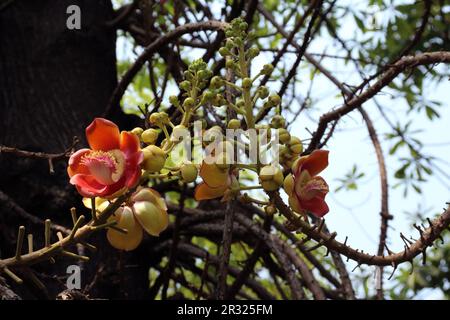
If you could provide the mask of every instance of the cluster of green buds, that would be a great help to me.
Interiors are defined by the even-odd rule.
[[[208,68],[206,63],[201,58],[193,62],[184,73],[184,80],[179,85],[181,90],[184,91],[182,95],[182,101],[179,101],[178,97],[174,95],[169,97],[169,102],[180,110],[183,115],[180,125],[188,127],[192,114],[201,106],[214,100],[214,94],[209,90],[203,90],[208,86],[212,73]]]

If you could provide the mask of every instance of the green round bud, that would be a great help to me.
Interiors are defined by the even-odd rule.
[[[142,151],[144,155],[144,160],[142,164],[143,169],[151,173],[155,172],[159,172],[164,166],[166,159],[166,155],[162,149],[158,147],[153,145],[150,145],[145,148]]]
[[[235,62],[232,60],[227,60],[226,63],[226,68],[230,69],[234,69],[236,66]]]
[[[269,166],[265,166],[260,170],[259,175],[260,181],[262,186],[264,190],[269,191],[274,191],[278,189],[282,186],[284,181],[284,177],[282,172],[281,169],[272,165],[267,165]]]
[[[237,129],[241,128],[241,121],[238,119],[232,119],[228,122],[227,127],[227,128],[236,130]]]
[[[239,25],[239,29],[242,31],[246,31],[248,27],[248,24],[245,22],[241,22]]]
[[[279,115],[275,115],[271,120],[271,124],[270,122],[271,127],[276,129],[283,128],[285,127],[286,123],[285,119],[281,116]]]
[[[262,69],[261,72],[264,75],[270,75],[273,71],[274,68],[272,64],[265,64]]]
[[[144,128],[138,127],[137,127],[133,129],[132,128],[131,133],[132,133],[139,137],[140,137],[144,130],[142,129]]]
[[[219,50],[219,54],[223,57],[225,57],[231,54],[229,50],[227,50],[229,49],[225,47],[221,47]]]
[[[233,46],[234,48],[234,43],[231,39],[227,39],[225,46],[228,50],[232,50]]]
[[[204,92],[203,95],[203,99],[206,101],[211,101],[214,97],[214,93],[212,91],[208,90]]]
[[[291,136],[289,132],[285,129],[283,128],[279,128],[278,131],[279,141],[283,144],[285,144],[289,142],[291,138]]]
[[[180,88],[185,91],[186,91],[190,90],[191,84],[188,80],[185,80],[180,83]]]
[[[183,103],[183,107],[188,108],[192,108],[195,104],[195,100],[191,97],[189,97],[185,99]]]
[[[292,136],[288,144],[287,145],[292,153],[297,154],[297,155],[302,153],[303,151],[303,145],[301,141],[298,137]]]
[[[153,129],[148,129],[144,131],[143,131],[140,137],[143,142],[147,144],[152,145],[156,142],[159,135],[159,133],[157,130]]]
[[[190,163],[184,163],[180,168],[180,172],[182,180],[187,183],[194,182],[196,179],[198,175],[198,170],[196,166],[194,164]]]
[[[200,80],[201,79],[203,80],[208,78],[208,74],[207,70],[200,70],[197,74]]]
[[[220,88],[221,87],[223,82],[222,78],[218,76],[214,76],[211,80],[211,88],[216,89]]]
[[[273,94],[269,96],[269,102],[272,104],[270,105],[276,106],[280,104],[281,100],[280,96],[277,94]]]
[[[173,95],[172,94],[169,98],[169,102],[173,105],[177,106],[179,105],[179,101],[177,96]]]
[[[249,78],[244,78],[242,81],[242,88],[245,89],[250,89],[252,84],[252,80]]]
[[[236,106],[239,108],[244,108],[245,106],[245,101],[242,99],[238,99],[236,102]]]
[[[193,79],[193,75],[191,71],[187,70],[183,72],[184,78],[189,81],[191,81]]]
[[[269,95],[269,91],[267,87],[266,86],[262,86],[258,88],[259,96],[262,99],[264,99],[268,97]]]
[[[259,55],[260,51],[258,47],[252,47],[248,49],[247,54],[250,59],[252,59]]]

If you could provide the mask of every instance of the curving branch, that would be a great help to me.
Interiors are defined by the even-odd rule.
[[[422,53],[414,56],[408,56],[404,57],[394,64],[389,67],[379,78],[374,84],[359,95],[354,96],[343,105],[336,109],[324,114],[320,118],[319,123],[316,130],[312,136],[310,143],[308,147],[303,154],[309,154],[320,145],[320,142],[330,122],[339,120],[343,116],[362,106],[365,102],[372,98],[377,94],[394,79],[405,70],[423,65],[442,63],[450,63],[450,52],[444,51]]]
[[[53,161],[63,159],[69,158],[73,152],[76,145],[79,141],[77,137],[75,136],[72,143],[70,147],[67,148],[64,152],[58,153],[52,153],[36,152],[18,149],[19,148],[5,146],[0,144],[0,153],[9,153],[19,157],[31,158],[36,159],[44,159],[48,160],[50,173],[54,173]]]
[[[282,215],[286,217],[295,227],[312,239],[318,242],[317,247],[323,246],[331,251],[335,251],[355,261],[360,265],[364,264],[378,266],[387,266],[391,265],[395,268],[401,263],[410,261],[420,254],[425,254],[426,249],[431,246],[436,239],[440,238],[441,233],[450,226],[450,206],[438,217],[433,220],[429,220],[429,227],[425,229],[419,228],[420,238],[414,242],[409,243],[402,252],[395,253],[389,252],[388,256],[380,255],[371,255],[363,252],[357,249],[352,248],[345,243],[335,240],[336,233],[330,235],[319,228],[311,226],[292,211],[282,200],[278,192],[272,192],[268,195],[275,204]]]
[[[13,257],[0,260],[0,271],[6,274],[18,283],[22,283],[22,280],[14,274],[11,268],[26,266],[30,266],[43,261],[51,260],[58,255],[63,255],[81,260],[89,260],[88,257],[78,255],[68,251],[68,248],[74,244],[81,243],[89,248],[93,248],[93,246],[83,241],[92,233],[114,225],[106,223],[107,220],[131,194],[135,190],[131,190],[118,198],[103,211],[97,215],[97,219],[91,221],[83,226],[81,226],[84,220],[84,216],[80,216],[76,222],[74,219],[74,225],[69,234],[65,237],[59,232],[57,242],[50,244],[50,232],[51,224],[50,220],[46,220],[45,227],[45,233],[46,245],[42,248],[36,251],[29,250],[28,254],[22,254],[22,249],[23,237],[25,230],[23,226],[19,228],[19,232],[17,248],[15,256]]]
[[[145,63],[159,48],[169,43],[185,34],[205,30],[223,30],[227,25],[227,23],[218,21],[205,21],[207,22],[190,23],[180,26],[158,38],[145,48],[144,50],[129,69],[128,69],[120,80],[116,87],[102,116],[107,116],[112,108],[119,105],[120,101],[128,86]]]

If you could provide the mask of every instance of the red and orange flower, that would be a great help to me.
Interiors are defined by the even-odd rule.
[[[101,118],[96,118],[86,129],[86,135],[90,148],[81,149],[74,153],[69,160],[68,173],[70,177],[70,183],[76,186],[79,193],[85,197],[92,197],[115,198],[130,188],[135,187],[141,175],[141,170],[140,165],[143,160],[143,154],[141,150],[138,137],[134,134],[124,131],[120,132],[116,124],[108,120]]]
[[[310,155],[302,157],[296,160],[292,167],[292,174],[290,174],[285,178],[284,187],[285,190],[289,196],[289,203],[292,209],[297,212],[303,214],[309,212],[318,217],[322,217],[329,212],[328,206],[324,199],[329,190],[329,188],[325,180],[321,176],[316,176],[328,166],[328,151],[320,150],[315,150]]]

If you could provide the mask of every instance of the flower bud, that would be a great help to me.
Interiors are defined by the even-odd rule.
[[[214,93],[212,91],[208,90],[206,90],[203,94],[203,100],[206,101],[211,101],[214,97]]]
[[[251,59],[252,59],[259,55],[260,51],[258,47],[252,47],[248,49],[247,54],[248,58]]]
[[[285,120],[282,116],[278,115],[275,115],[271,120],[271,127],[276,129],[283,128],[284,128],[286,124]]]
[[[242,88],[245,89],[250,89],[252,84],[252,80],[249,78],[244,78],[242,81]]]
[[[153,129],[148,129],[144,131],[143,131],[141,135],[141,139],[144,143],[152,145],[156,142],[159,135],[159,133],[157,130]]]
[[[199,79],[203,80],[208,78],[210,73],[209,70],[200,70],[197,74]]]
[[[262,69],[261,72],[264,75],[270,75],[273,71],[274,68],[272,64],[265,64]]]
[[[132,208],[136,219],[144,230],[151,235],[155,236],[159,236],[159,234],[167,228],[169,222],[166,205],[163,198],[155,191],[149,188],[143,188],[136,193],[132,198],[133,203]]]
[[[232,50],[233,46],[234,48],[234,43],[231,39],[227,39],[225,46],[228,50]]]
[[[183,72],[183,75],[186,80],[191,81],[193,78],[193,73],[191,71],[187,70]]]
[[[155,112],[150,115],[149,120],[151,124],[155,125],[160,127],[165,125],[169,123],[169,118],[166,112]]]
[[[143,168],[145,170],[152,173],[155,172],[159,172],[164,166],[166,159],[166,155],[162,149],[158,147],[153,145],[148,146],[142,150],[144,155]]]
[[[187,183],[194,182],[196,179],[198,174],[198,170],[196,166],[194,164],[190,163],[185,163],[181,165],[180,170],[181,177],[183,181]]]
[[[289,132],[284,128],[280,128],[279,130],[278,128],[278,134],[280,143],[285,144],[289,142],[291,138],[291,136]]]
[[[231,53],[228,48],[225,47],[221,47],[219,50],[219,54],[223,57],[225,57],[231,54]]]
[[[234,61],[232,60],[227,60],[226,63],[226,68],[231,69],[235,69],[236,65]]]
[[[219,89],[222,85],[223,81],[221,77],[217,76],[215,76],[211,79],[211,83],[210,85],[212,89]]]
[[[268,97],[269,95],[269,91],[267,87],[266,86],[262,86],[258,88],[259,97],[262,99],[264,99]]]
[[[131,133],[132,133],[139,137],[140,137],[143,132],[144,132],[143,128],[139,127],[137,127],[133,129],[132,128]]]
[[[269,102],[272,104],[270,105],[276,106],[280,104],[281,99],[279,95],[277,94],[273,94],[269,96]]]
[[[182,90],[186,91],[190,90],[191,85],[190,81],[186,80],[183,81],[179,84],[181,85],[179,85]]]
[[[283,187],[285,191],[288,195],[291,195],[294,189],[294,186],[295,182],[293,177],[292,174],[290,174],[286,176],[283,183]]]
[[[189,97],[185,99],[183,103],[183,107],[187,109],[190,108],[192,108],[195,104],[195,100],[193,98]]]
[[[282,171],[277,167],[270,165],[266,166],[264,166],[260,171],[259,176],[262,187],[267,191],[274,191],[278,189],[283,183],[284,177]]]
[[[294,136],[293,135],[287,145],[292,153],[297,154],[297,155],[303,152],[303,145],[300,139]]]
[[[172,94],[169,98],[169,102],[173,105],[177,106],[179,105],[179,101],[177,96],[173,95]]]
[[[109,221],[115,221],[117,222],[116,226],[127,231],[126,234],[110,228],[107,232],[107,238],[109,243],[115,248],[121,250],[129,251],[133,250],[141,243],[143,236],[143,229],[135,218],[131,208],[126,206],[127,207],[121,207],[117,209],[114,215],[110,217]]]
[[[228,122],[227,127],[227,128],[236,130],[237,129],[241,128],[241,121],[238,119],[232,119]]]
[[[236,102],[236,106],[239,108],[241,108],[241,109],[245,107],[245,101],[242,99],[238,99]]]
[[[242,31],[246,31],[248,27],[248,24],[245,22],[241,22],[239,25],[239,29]]]

